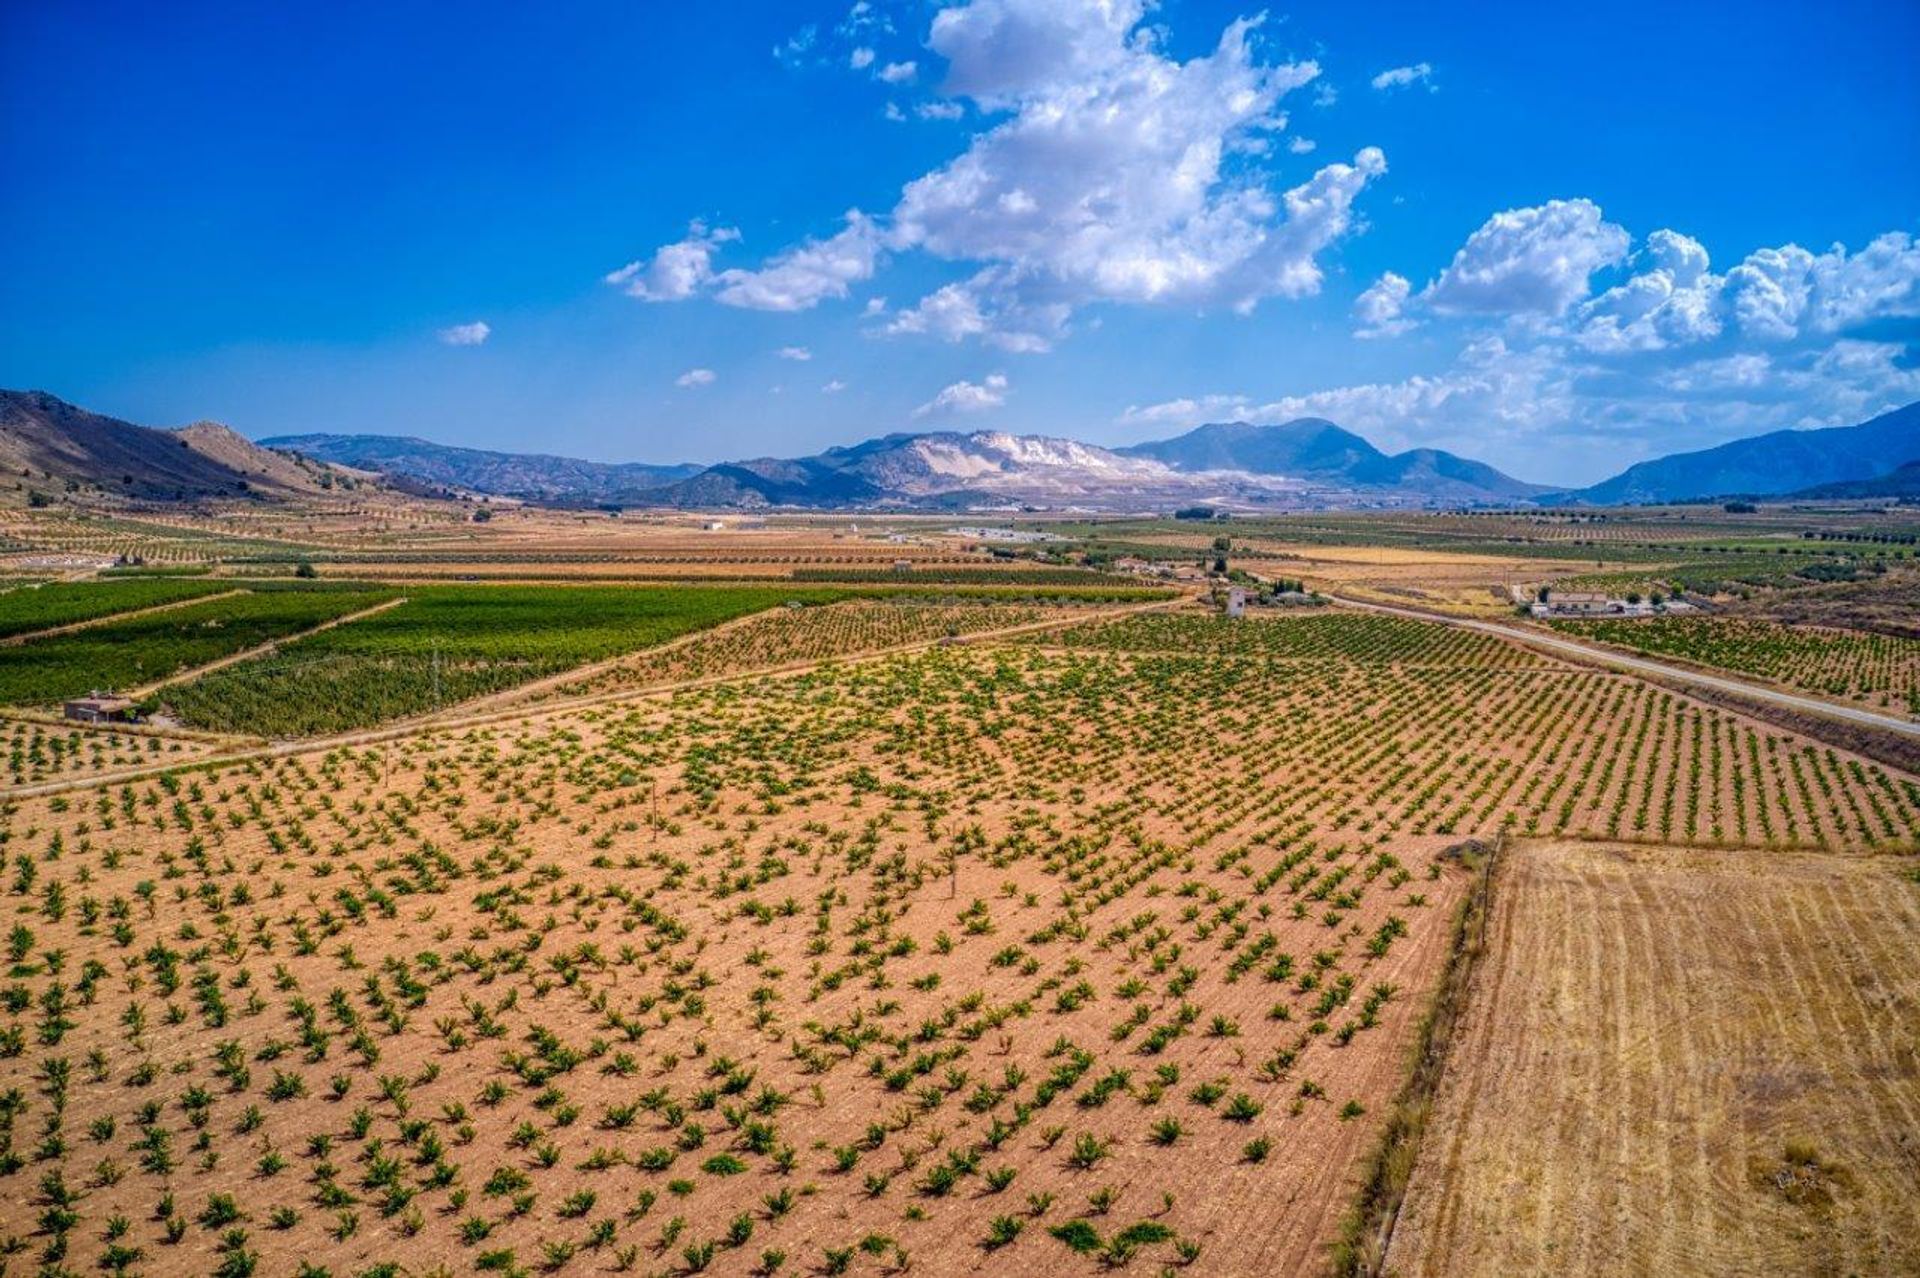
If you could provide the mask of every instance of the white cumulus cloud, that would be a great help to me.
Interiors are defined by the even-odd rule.
[[[947,385],[931,400],[915,409],[911,415],[916,419],[937,416],[966,414],[984,411],[1003,406],[1010,386],[1005,375],[995,373],[987,376],[979,383],[964,380]]]
[[[812,360],[812,352],[805,346],[783,346],[777,352],[778,357],[787,360],[802,362]]]
[[[696,388],[711,385],[718,379],[714,370],[702,367],[696,367],[688,370],[675,379],[675,385],[682,388]]]
[[[914,107],[925,118],[956,118],[969,101],[996,121],[970,138],[961,154],[907,184],[885,215],[853,211],[840,232],[787,249],[757,269],[681,275],[728,305],[794,311],[846,296],[897,254],[916,253],[973,267],[964,299],[935,293],[890,326],[892,332],[978,339],[1010,349],[1039,350],[1059,339],[1076,309],[1098,302],[1251,309],[1264,299],[1300,297],[1320,289],[1325,274],[1318,258],[1354,228],[1354,201],[1387,167],[1377,147],[1281,182],[1288,151],[1271,140],[1288,126],[1281,99],[1319,76],[1314,62],[1266,61],[1254,48],[1259,19],[1231,22],[1209,52],[1182,61],[1163,51],[1163,34],[1145,23],[1146,0],[971,0],[939,9],[925,42],[946,64],[940,98]]]
[[[649,260],[631,262],[604,277],[606,283],[620,287],[630,296],[653,302],[681,301],[690,297],[713,278],[712,257],[720,245],[740,239],[738,231],[731,228],[709,228],[701,220],[693,220],[685,239],[660,247]]]
[[[1425,301],[1442,313],[1512,314],[1529,313],[1557,316],[1588,295],[1590,278],[1598,270],[1624,260],[1630,241],[1626,230],[1605,220],[1598,205],[1587,199],[1571,199],[1497,213],[1471,235],[1439,277],[1425,292]]]
[[[823,240],[810,240],[782,254],[757,270],[731,269],[714,276],[718,300],[731,306],[772,311],[796,311],[808,309],[827,299],[847,297],[851,286],[872,277],[884,252],[880,231],[871,219],[856,210],[847,213],[843,230]]]
[[[1403,315],[1411,293],[1411,283],[1405,278],[1389,270],[1358,296],[1353,311],[1359,324],[1355,335],[1363,338],[1392,337],[1415,327],[1416,322]]]

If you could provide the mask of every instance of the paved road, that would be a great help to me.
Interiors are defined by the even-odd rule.
[[[1796,710],[1829,716],[1920,739],[1920,721],[1789,693],[1770,687],[1639,657],[1535,629],[1337,597],[1334,602],[1346,607],[1401,616],[1482,632],[1550,651],[1631,671],[1724,691]]]

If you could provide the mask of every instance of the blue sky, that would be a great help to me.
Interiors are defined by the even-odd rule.
[[[1692,6],[1313,4],[1267,10],[1211,0],[1018,0],[804,5],[768,4],[346,5],[10,5],[0,26],[0,385],[37,388],[152,425],[215,417],[256,436],[310,430],[410,433],[477,446],[656,461],[796,453],[899,429],[992,428],[1128,443],[1217,419],[1327,415],[1389,446],[1448,446],[1542,482],[1588,481],[1640,457],[1774,427],[1845,423],[1920,396],[1920,7],[1909,2]]]

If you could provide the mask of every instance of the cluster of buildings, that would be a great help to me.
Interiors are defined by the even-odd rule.
[[[1113,560],[1108,568],[1114,572],[1191,583],[1203,583],[1210,580],[1212,575],[1196,563],[1177,561],[1154,561],[1131,556],[1122,556]]]
[[[1614,596],[1602,591],[1554,590],[1550,588],[1536,593],[1521,587],[1513,587],[1510,593],[1515,602],[1525,606],[1533,617],[1541,618],[1624,617],[1648,617],[1699,611],[1695,605],[1685,600]]]
[[[1036,544],[1061,540],[1058,536],[1043,531],[1005,527],[963,526],[947,529],[948,535],[984,542],[1011,544]]]

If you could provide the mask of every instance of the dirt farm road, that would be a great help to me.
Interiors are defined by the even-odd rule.
[[[1509,625],[1334,596],[1334,602],[1342,607],[1393,615],[1481,632],[1563,655],[1639,673],[1723,691],[1801,711],[1833,717],[1920,739],[1920,721],[1913,720],[1782,691],[1768,686],[1639,657],[1549,633]]]

